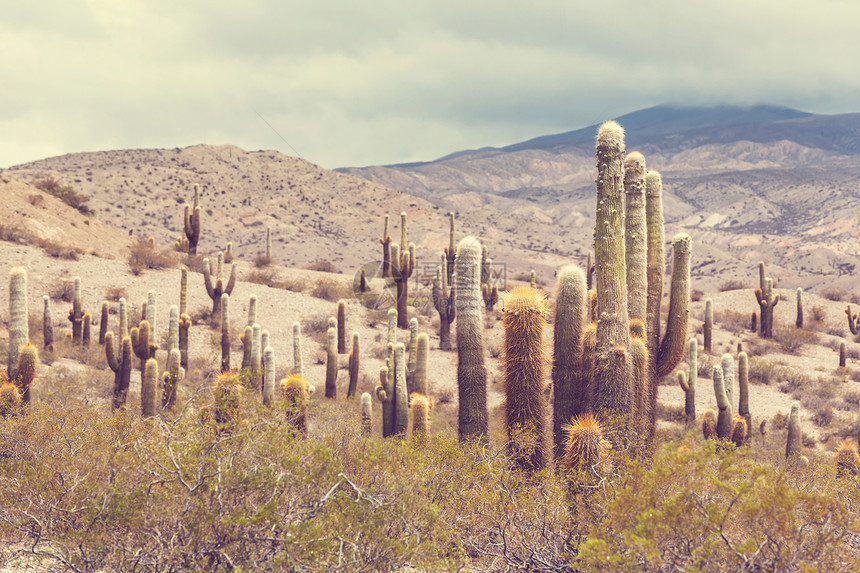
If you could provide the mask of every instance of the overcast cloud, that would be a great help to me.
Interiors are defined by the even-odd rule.
[[[277,149],[290,155],[295,153],[254,112],[259,112],[304,158],[328,168],[432,159],[460,149],[512,143],[536,136],[571,130],[662,102],[688,105],[772,103],[820,113],[860,112],[860,2],[695,1],[583,2],[544,0],[516,3],[497,0],[263,1],[62,0],[4,3],[0,34],[0,167],[64,153],[118,148],[179,147],[197,143],[234,144],[246,149]]]

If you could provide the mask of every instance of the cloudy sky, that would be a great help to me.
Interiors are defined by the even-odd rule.
[[[461,149],[512,143],[536,136],[571,130],[662,102],[688,105],[772,103],[820,113],[860,112],[860,3],[852,1],[697,0],[675,1],[477,0],[317,0],[311,1],[229,0],[48,0],[36,2],[4,2],[0,30],[0,167],[75,151],[231,143],[250,150],[276,149],[331,168],[430,159]]]

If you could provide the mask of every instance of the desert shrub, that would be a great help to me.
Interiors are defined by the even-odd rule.
[[[843,399],[847,402],[856,406],[860,404],[860,392],[856,391],[846,391],[843,396]]]
[[[74,281],[70,279],[63,279],[58,281],[52,282],[48,289],[47,293],[52,300],[69,303],[73,302],[74,296]]]
[[[256,267],[260,268],[269,266],[272,262],[271,257],[264,255],[266,254],[261,254],[254,257],[253,262]]]
[[[105,294],[105,299],[111,302],[118,302],[122,298],[129,299],[129,295],[126,289],[122,287],[108,287]]]
[[[28,196],[28,202],[32,205],[38,207],[44,207],[44,199],[43,195],[39,194],[32,194]]]
[[[274,288],[281,288],[281,284],[278,278],[278,271],[274,268],[268,267],[255,269],[249,272],[244,279],[245,281],[257,284],[268,286]]]
[[[805,386],[809,386],[815,382],[814,379],[801,369],[797,367],[776,362],[766,358],[765,357],[751,357],[749,361],[749,379],[751,383],[768,385],[773,384],[784,384],[786,389],[782,391],[788,393],[793,393],[798,387]]]
[[[735,290],[739,290],[747,288],[745,282],[739,279],[728,279],[721,282],[718,288],[719,292],[725,292]]]
[[[741,334],[749,331],[750,323],[750,314],[746,314],[729,310],[721,310],[714,312],[715,324],[726,330],[735,334]]]
[[[306,284],[305,280],[301,278],[289,278],[289,277],[283,281],[281,285],[284,289],[292,292],[296,292],[300,293],[304,291]]]
[[[791,570],[842,570],[846,556],[855,564],[857,556],[848,557],[846,543],[857,518],[848,504],[842,503],[836,493],[840,487],[832,474],[815,482],[807,482],[802,472],[786,471],[784,461],[758,465],[744,450],[715,451],[716,446],[709,442],[702,446],[695,444],[680,448],[672,444],[661,448],[651,466],[635,468],[626,484],[606,506],[606,520],[593,526],[577,561],[583,570],[608,572],[690,570],[723,571],[750,569]],[[854,484],[851,495],[856,496],[858,487]]]
[[[0,224],[0,241],[17,243],[22,244],[31,244],[35,242],[36,238],[34,235],[25,229],[14,225],[4,224]]]
[[[697,302],[701,300],[704,296],[705,293],[702,291],[697,289],[693,289],[691,292],[691,301],[693,302]]]
[[[825,312],[824,308],[820,305],[813,305],[811,309],[811,314],[810,316],[813,322],[822,322],[825,317]]]
[[[327,260],[318,260],[310,263],[304,266],[303,269],[307,270],[330,273],[337,273],[341,272],[334,266],[334,264]]]
[[[817,344],[820,338],[820,333],[810,330],[797,328],[793,326],[789,326],[775,327],[774,337],[784,352],[788,354],[793,354],[799,352],[805,345]]]
[[[181,262],[190,272],[194,272],[202,274],[204,271],[204,267],[203,260],[208,257],[201,254],[196,255],[182,254],[181,257]]]
[[[68,205],[74,208],[84,215],[91,215],[95,213],[86,204],[89,198],[76,190],[71,186],[63,185],[53,176],[48,176],[44,178],[34,181],[33,185],[37,188],[53,196],[58,198]]]
[[[318,279],[310,291],[311,296],[331,302],[335,302],[341,299],[350,297],[352,293],[350,286],[345,286],[339,282],[333,279]]]
[[[826,299],[832,301],[841,301],[846,298],[847,294],[845,290],[835,286],[831,286],[826,288],[821,291],[821,296]]]
[[[684,407],[683,405],[667,405],[661,402],[658,402],[657,409],[657,415],[658,419],[674,422],[685,422],[686,418]]]
[[[178,262],[174,252],[168,249],[159,249],[153,245],[153,241],[145,239],[140,239],[130,247],[128,261],[130,268],[134,275],[140,275],[144,270],[149,269],[156,270],[166,268],[172,268],[176,267]]]

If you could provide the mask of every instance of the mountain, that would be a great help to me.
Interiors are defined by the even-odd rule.
[[[671,230],[691,232],[702,260],[701,277],[747,276],[759,258],[777,266],[776,274],[794,284],[807,287],[853,273],[860,259],[857,243],[860,207],[860,114],[817,115],[778,106],[687,108],[657,106],[615,118],[625,128],[627,149],[643,151],[649,168],[659,170],[663,175],[667,222]],[[580,254],[589,241],[594,212],[594,142],[598,125],[537,138],[499,148],[460,151],[430,162],[340,170],[458,211],[475,204],[495,206],[520,233],[534,230],[533,239],[518,241],[518,247],[543,252],[548,244],[560,254]],[[523,210],[542,214],[540,223],[521,216]]]

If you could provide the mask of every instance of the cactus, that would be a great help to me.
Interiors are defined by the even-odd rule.
[[[147,302],[145,308],[145,317],[150,325],[150,330],[151,340],[158,341],[157,318],[157,292],[151,289],[147,294]]]
[[[224,286],[221,272],[223,261],[223,254],[219,252],[216,272],[213,272],[212,263],[208,258],[203,260],[203,270],[204,282],[207,293],[213,302],[212,315],[218,316],[220,309],[220,303],[222,294],[231,295],[236,281],[236,272],[237,266],[235,262],[232,263],[230,276],[226,286]]]
[[[717,438],[716,414],[713,409],[708,409],[703,413],[702,426],[702,431],[704,439],[708,440]]]
[[[175,405],[177,388],[179,384],[184,376],[184,370],[181,366],[181,354],[178,348],[169,349],[166,370],[163,375],[162,396],[162,409],[169,410]]]
[[[251,351],[251,359],[250,363],[251,375],[251,383],[255,392],[262,390],[262,381],[263,373],[262,352],[263,348],[261,339],[262,335],[262,329],[260,325],[256,323],[252,326]]]
[[[179,310],[176,305],[172,305],[169,310],[168,331],[168,344],[167,348],[168,352],[174,349],[179,349]]]
[[[16,414],[20,408],[22,403],[21,395],[17,386],[7,381],[0,383],[0,417],[4,418]]]
[[[795,324],[797,328],[803,328],[803,313],[802,298],[803,288],[798,287],[796,291],[796,319]]]
[[[271,406],[274,399],[274,384],[276,377],[276,373],[274,355],[274,350],[271,346],[267,346],[263,353],[263,359],[265,371],[263,378],[262,395],[263,406]]]
[[[189,330],[192,324],[191,317],[187,314],[181,312],[178,327],[178,346],[181,358],[180,361],[182,368],[188,370],[189,359],[188,350],[188,344]]]
[[[84,347],[89,347],[91,338],[91,331],[92,317],[89,312],[85,312],[83,316],[82,323],[81,345]]]
[[[442,266],[437,267],[435,278],[433,282],[432,295],[434,307],[439,314],[440,322],[440,331],[439,329],[440,342],[439,346],[441,350],[451,350],[450,330],[450,326],[456,315],[454,302],[455,294],[455,290],[451,281],[451,288],[448,287],[449,281],[445,271],[446,259],[447,253],[442,259]]]
[[[16,266],[10,270],[9,293],[9,334],[7,370],[10,381],[15,381],[17,374],[17,367],[20,348],[29,343],[27,271],[24,267]]]
[[[852,306],[849,304],[846,309],[847,316],[849,329],[852,335],[857,335],[860,331],[860,317],[857,313],[853,313]]]
[[[851,440],[845,439],[837,449],[834,461],[837,468],[837,475],[841,477],[848,476],[855,476],[860,474],[860,455],[856,446]]]
[[[656,363],[658,379],[667,375],[675,369],[683,356],[689,315],[690,285],[691,237],[685,233],[678,233],[672,241],[673,253],[672,278],[670,293],[670,299],[666,331],[661,343]],[[652,386],[656,391],[656,383]]]
[[[721,358],[721,366],[724,386],[727,398],[732,409],[734,406],[735,368],[734,359],[732,355],[726,352]]]
[[[397,315],[397,310],[394,308],[388,310],[388,331],[387,342],[390,344],[395,344],[396,342],[397,324],[398,320]]]
[[[408,397],[406,383],[406,372],[405,345],[402,343],[396,343],[394,350],[395,377],[394,384],[394,424],[393,431],[395,435],[403,435],[407,432],[409,420],[408,409]]]
[[[419,440],[426,436],[429,431],[430,420],[429,415],[431,407],[430,402],[426,396],[417,392],[410,395],[410,406],[412,410],[413,420],[413,433]]]
[[[562,466],[569,472],[597,474],[598,478],[608,472],[609,468],[607,457],[608,452],[611,448],[610,444],[603,436],[603,428],[597,419],[590,413],[583,413],[572,420],[570,425],[565,426],[566,437],[565,451],[562,461]]]
[[[688,356],[689,376],[687,388],[682,387],[685,392],[685,413],[687,424],[690,425],[694,424],[697,417],[695,402],[695,398],[698,374],[698,343],[696,338],[691,338],[688,344]]]
[[[375,389],[375,393],[382,405],[382,434],[384,438],[393,435],[394,421],[394,410],[395,396],[393,386],[390,380],[388,366],[381,366],[379,376],[380,382]]]
[[[122,339],[119,357],[117,357],[114,345],[114,336],[112,332],[107,332],[105,340],[105,351],[108,364],[111,369],[115,374],[112,405],[115,410],[125,405],[130,384],[130,379],[132,367],[132,343],[131,338],[127,336]]]
[[[716,426],[717,436],[721,439],[729,439],[731,435],[733,415],[731,404],[726,394],[723,377],[723,371],[721,365],[715,365],[713,369],[713,381],[715,394],[719,411]]]
[[[230,371],[230,354],[229,321],[229,295],[225,293],[221,295],[220,312],[221,337],[220,341],[221,349],[221,360],[220,371],[223,373]]]
[[[180,273],[180,291],[179,314],[180,316],[187,313],[187,269],[183,268]]]
[[[151,356],[152,346],[150,343],[150,330],[148,321],[142,320],[138,327],[132,328],[130,332],[130,339],[135,356],[140,360],[140,366],[141,376],[144,373],[146,361],[155,355]]]
[[[846,343],[842,340],[839,347],[839,368],[846,368],[846,360],[847,350]]]
[[[266,232],[266,245],[265,256],[267,261],[271,261],[271,227],[267,225]]]
[[[227,242],[226,247],[224,254],[224,263],[229,264],[233,262],[235,258],[232,248],[232,242]]]
[[[535,471],[546,468],[550,464],[551,456],[548,421],[548,405],[544,389],[544,358],[543,331],[546,325],[547,303],[545,297],[534,289],[517,287],[504,297],[502,320],[505,331],[504,346],[504,374],[506,427],[508,439],[507,450],[515,465],[524,470]]]
[[[214,412],[214,418],[219,432],[230,432],[239,424],[241,416],[240,403],[241,386],[236,375],[229,372],[220,374],[212,391],[214,400],[213,408]]]
[[[738,380],[739,396],[738,415],[744,418],[746,422],[747,434],[747,440],[749,440],[752,429],[752,424],[751,415],[749,409],[749,374],[748,355],[744,352],[740,352],[738,356]]]
[[[243,357],[241,366],[241,370],[245,372],[249,371],[251,367],[251,350],[253,334],[253,327],[249,325],[245,327],[244,331],[240,335],[240,340],[243,346]]]
[[[383,253],[382,278],[386,278],[393,275],[391,274],[390,247],[392,240],[388,233],[389,227],[389,215],[386,214],[384,218],[384,229],[382,238],[379,239],[380,244],[382,245]]]
[[[633,380],[633,412],[638,424],[648,419],[648,396],[649,392],[648,377],[649,357],[645,339],[645,325],[641,319],[634,319],[630,320],[631,353]]]
[[[415,354],[419,326],[417,318],[413,317],[409,322],[409,330],[410,334],[408,347],[406,345],[406,351],[408,355],[407,368],[407,373],[413,372],[415,368],[416,355]]]
[[[631,412],[631,375],[629,321],[627,309],[627,290],[623,232],[623,179],[624,131],[616,122],[603,123],[598,132],[596,153],[598,170],[597,189],[597,205],[595,235],[595,256],[597,303],[599,315],[597,323],[597,344],[595,360],[595,412],[602,414],[612,414],[625,415]]]
[[[705,316],[704,318],[703,343],[704,351],[710,353],[712,350],[712,333],[714,317],[713,316],[713,303],[711,298],[707,298],[705,302]]]
[[[43,315],[43,346],[44,350],[51,352],[54,350],[54,342],[53,319],[52,307],[50,297],[47,295],[43,295],[43,302],[44,306]]]
[[[624,222],[625,252],[627,271],[628,315],[630,319],[646,320],[646,311],[648,286],[647,282],[647,240],[645,186],[644,177],[646,169],[644,156],[635,150],[626,156],[623,188],[626,196]]]
[[[346,304],[344,300],[339,300],[337,304],[337,350],[338,354],[347,354],[346,345],[346,335],[345,312],[345,308]]]
[[[330,327],[327,332],[326,345],[327,358],[326,365],[325,392],[325,397],[332,399],[336,398],[337,384],[337,372],[338,368],[337,359],[337,329]]]
[[[366,392],[361,395],[360,401],[361,405],[362,427],[362,435],[366,436],[370,436],[372,432],[372,399],[369,393]]]
[[[757,329],[758,318],[757,313],[754,309],[751,313],[750,322],[750,330],[753,334],[754,333],[756,332],[758,328]]]
[[[786,459],[802,455],[802,437],[800,419],[800,402],[794,401],[791,406],[788,424],[788,429],[786,447]]]
[[[748,436],[747,433],[747,423],[744,417],[739,415],[734,417],[730,439],[736,447],[742,447],[746,442]]]
[[[775,306],[780,302],[780,295],[773,293],[773,282],[771,278],[765,277],[764,263],[759,261],[760,288],[755,289],[755,295],[760,308],[759,331],[762,338],[773,338],[773,314]]]
[[[585,274],[586,276],[586,287],[589,292],[593,287],[593,276],[594,268],[592,258],[592,254],[590,250],[587,254]]]
[[[38,371],[39,357],[37,348],[29,343],[25,343],[18,351],[17,365],[15,382],[20,392],[23,404],[29,404],[31,400],[30,390]]]
[[[130,336],[130,332],[129,330],[127,302],[125,298],[120,298],[119,303],[119,335],[120,339]]]
[[[99,337],[98,341],[100,345],[105,345],[105,336],[108,330],[108,306],[109,306],[107,301],[103,301],[101,305],[100,319],[99,326]]]
[[[193,207],[186,204],[184,210],[184,233],[187,240],[187,252],[192,255],[196,255],[200,235],[201,223],[201,210],[198,204],[199,192],[199,185],[194,183],[194,200]]]
[[[247,325],[252,327],[257,321],[257,297],[255,294],[251,294],[249,298],[248,312],[248,316]]]
[[[294,322],[293,327],[293,368],[292,373],[301,378],[303,374],[303,368],[301,344],[301,326],[299,322]]]
[[[355,396],[357,389],[358,380],[360,371],[360,337],[358,332],[354,332],[352,336],[352,350],[348,357],[349,386],[348,387],[347,398],[351,398]]]
[[[156,415],[156,396],[158,372],[158,366],[157,362],[153,357],[146,361],[141,383],[141,415],[144,417],[151,417]]]
[[[581,389],[582,387],[580,409],[581,413],[592,412],[594,403],[595,385],[595,378],[594,371],[597,340],[597,327],[596,322],[591,322],[583,328],[582,341],[582,357],[580,370],[581,374]]]
[[[412,377],[412,384],[414,392],[427,396],[428,394],[428,369],[429,347],[429,336],[423,332],[418,334],[416,342],[416,361],[414,373]]]
[[[401,242],[398,250],[397,245],[390,246],[391,269],[396,287],[397,293],[398,328],[404,329],[408,328],[408,284],[414,270],[415,260],[414,245],[406,243],[407,229],[407,213],[401,212]]]
[[[296,375],[292,375],[281,381],[281,389],[282,395],[285,400],[285,412],[288,424],[293,428],[294,434],[298,437],[303,437],[307,435],[308,429],[308,406],[310,398],[313,393],[312,388],[304,379]]]
[[[449,212],[450,225],[449,236],[449,246],[444,250],[444,254],[442,266],[443,271],[445,274],[447,283],[452,283],[455,266],[456,249],[455,236],[455,215],[453,212]]]
[[[69,320],[72,324],[72,336],[73,344],[81,344],[83,320],[82,300],[81,277],[75,277],[74,284],[73,307],[69,315]]]
[[[480,268],[481,244],[473,237],[465,237],[458,245],[455,270],[456,278],[455,307],[458,321],[457,334],[459,411],[458,416],[458,436],[461,441],[476,439],[482,441],[486,439],[488,432],[487,388],[486,383],[487,372],[484,365],[483,322],[480,287]]]

